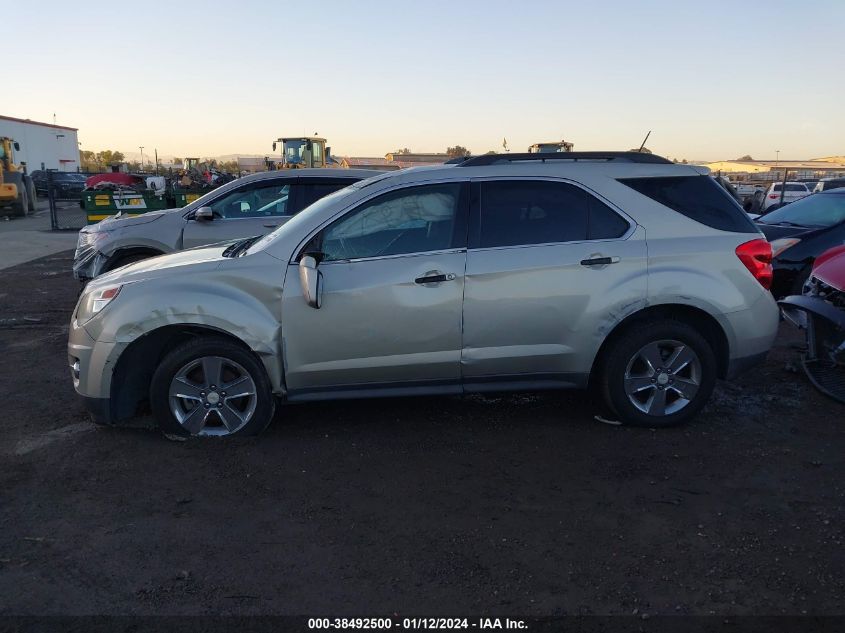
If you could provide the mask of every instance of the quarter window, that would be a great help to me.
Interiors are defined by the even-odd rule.
[[[333,224],[324,231],[322,238],[323,261],[332,261],[442,250],[452,247],[459,204],[461,184],[455,183],[407,188],[380,196],[365,203]]]
[[[694,176],[650,177],[620,179],[619,182],[663,205],[695,221],[719,230],[746,233],[758,233],[757,229],[737,202],[732,198],[709,176],[699,175]]]

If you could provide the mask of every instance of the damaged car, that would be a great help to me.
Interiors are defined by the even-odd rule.
[[[816,259],[802,295],[786,297],[779,302],[784,317],[790,322],[806,331],[807,350],[802,363],[807,376],[819,390],[845,404],[845,244],[826,251]]]
[[[263,172],[238,179],[213,190],[183,208],[155,211],[134,215],[121,213],[80,229],[73,265],[74,277],[83,282],[126,265],[152,257],[199,246],[268,233],[323,196],[378,173],[370,170],[333,169],[329,168]]]
[[[640,152],[570,152],[544,155],[510,154],[477,156],[457,164],[401,170],[364,180],[322,198],[265,237],[174,253],[109,272],[88,284],[72,314],[67,355],[75,387],[98,423],[117,424],[149,409],[166,432],[185,435],[252,435],[267,427],[279,402],[593,387],[614,419],[633,425],[664,427],[690,421],[706,405],[718,378],[731,379],[765,359],[778,329],[779,313],[768,287],[771,281],[771,247],[738,204],[702,169]]]
[[[776,298],[801,294],[806,281],[809,277],[816,257],[830,248],[845,243],[845,189],[833,189],[806,197],[759,217],[754,221],[772,245],[773,255],[772,263],[773,269],[772,292]]]

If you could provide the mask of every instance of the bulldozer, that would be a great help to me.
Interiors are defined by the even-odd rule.
[[[0,213],[10,209],[12,215],[23,217],[36,208],[35,188],[32,179],[26,172],[25,164],[19,166],[14,163],[13,151],[20,151],[20,144],[9,137],[0,137]]]
[[[326,147],[326,139],[315,136],[300,137],[283,137],[272,143],[273,153],[279,148],[281,152],[281,169],[310,168],[322,168],[338,166],[337,162],[330,157],[330,148]]]

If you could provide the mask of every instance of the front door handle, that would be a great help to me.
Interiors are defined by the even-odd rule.
[[[266,228],[276,228],[281,225],[278,223],[265,223],[263,226]]]
[[[452,273],[441,273],[438,271],[430,271],[423,276],[419,277],[414,280],[416,284],[422,284],[439,283],[453,280],[457,277]]]
[[[580,263],[583,266],[591,266],[606,265],[620,262],[620,257],[594,257],[587,259],[581,260]]]

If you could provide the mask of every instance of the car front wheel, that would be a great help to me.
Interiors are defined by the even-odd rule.
[[[683,423],[695,416],[707,402],[715,385],[717,371],[715,354],[707,340],[693,327],[679,321],[666,320],[640,326],[634,324],[617,340],[605,359],[601,384],[606,403],[622,422],[638,426],[665,427]]]
[[[150,401],[153,412],[162,430],[179,435],[201,436],[256,435],[265,429],[272,419],[275,407],[275,402],[269,380],[261,363],[252,353],[236,344],[221,338],[207,337],[190,341],[176,348],[163,359],[154,373],[150,390]]]

